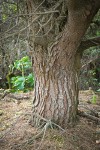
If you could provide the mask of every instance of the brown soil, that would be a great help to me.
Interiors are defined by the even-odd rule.
[[[65,130],[65,132],[58,129],[49,129],[45,132],[44,131],[42,135],[41,136],[36,138],[36,136],[40,131],[41,133],[41,129],[37,129],[28,124],[31,117],[31,112],[32,112],[31,108],[32,104],[32,99],[25,99],[17,100],[13,98],[9,97],[9,95],[8,95],[6,96],[0,100],[0,128],[1,135],[0,136],[0,150],[99,150],[100,148],[100,143],[99,145],[100,139],[100,126],[98,125],[93,121],[85,118],[79,117],[78,118],[77,124],[72,128],[68,129]],[[88,110],[87,108],[95,110],[99,112],[100,112],[100,108],[99,101],[95,104],[91,104],[91,99],[93,95],[88,92],[80,92],[80,104],[79,106],[81,110],[89,111]],[[99,135],[95,132],[98,131]],[[44,139],[43,136],[44,133],[45,133]]]

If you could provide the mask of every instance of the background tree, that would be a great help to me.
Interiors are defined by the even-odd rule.
[[[26,23],[23,18],[22,20],[18,15],[20,12],[19,1],[15,0],[16,1],[10,0],[1,0],[0,3],[0,87],[5,88],[7,88],[8,87],[7,80],[6,76],[8,75],[9,67],[16,59],[18,59],[22,58],[22,57],[27,55],[29,52],[28,44],[26,38],[28,36],[22,36],[20,35],[21,29],[25,28],[26,24],[25,26]]]
[[[93,90],[99,90],[100,88],[100,58],[99,60],[100,56],[100,46],[95,46],[97,47],[92,47],[87,50],[86,49],[83,53],[82,60],[82,64],[80,78],[80,89],[89,89],[89,87],[92,87]],[[100,35],[100,12],[99,10],[96,16],[95,16],[90,25],[84,37],[86,39],[94,37],[99,37]],[[94,42],[93,40],[92,45]]]

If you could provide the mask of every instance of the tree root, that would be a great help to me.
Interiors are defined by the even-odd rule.
[[[4,99],[7,95],[10,99],[11,98],[18,100],[29,99],[30,97],[30,95],[26,94],[14,94],[9,91],[11,90],[5,90],[3,94],[2,92],[0,95],[0,99]]]
[[[79,103],[79,108],[82,107],[91,112],[89,114],[98,118],[99,118],[98,112],[93,109],[90,109],[88,106],[84,105],[80,105]]]
[[[42,129],[39,133],[35,135],[31,138],[24,142],[23,144],[24,148],[27,144],[30,144],[34,141],[39,138],[41,138],[42,135],[42,138],[40,142],[39,147],[38,146],[37,150],[40,150],[41,147],[46,134],[47,129],[50,127],[52,130],[54,125],[56,127],[59,129],[64,132],[66,131],[62,128],[62,127],[55,123],[50,120],[48,120],[39,115],[36,114],[36,118],[38,118],[39,124],[41,120],[42,121],[44,122],[36,129],[38,130]],[[38,122],[37,124],[39,125]]]
[[[100,124],[100,118],[98,118],[89,114],[88,114],[85,112],[78,110],[78,115],[84,117],[85,117],[94,121],[98,124]]]

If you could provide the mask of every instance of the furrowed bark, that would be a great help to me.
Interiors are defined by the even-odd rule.
[[[68,10],[68,17],[66,25],[64,26],[64,30],[61,32],[59,32],[59,38],[55,40],[54,37],[54,32],[53,28],[47,35],[47,31],[45,37],[51,36],[51,38],[55,41],[51,47],[50,46],[51,42],[44,46],[38,43],[34,44],[35,39],[31,39],[31,45],[33,45],[33,52],[34,60],[33,65],[35,77],[35,88],[33,106],[33,117],[34,123],[35,125],[39,124],[39,117],[37,116],[40,116],[53,121],[64,127],[70,123],[73,124],[73,123],[76,119],[78,102],[78,79],[80,67],[80,60],[81,58],[79,48],[83,37],[91,21],[98,10],[97,1],[93,1],[77,0],[77,2],[73,0],[66,1],[66,3],[68,7],[67,12]],[[34,9],[34,4],[32,0],[28,1],[27,0],[28,10],[31,14],[32,13]],[[35,30],[39,27],[35,28],[31,26],[31,32],[34,33],[34,28]],[[34,17],[33,15],[30,19],[31,20],[31,22]],[[42,31],[45,31],[45,27],[44,30]],[[42,40],[42,35],[41,38]]]
[[[59,55],[59,50],[58,53],[55,46],[56,49],[52,49],[54,50],[48,55],[46,60],[44,59],[43,52],[41,55],[39,54],[36,55],[34,59],[34,69],[36,85],[35,86],[35,95],[33,103],[34,112],[34,116],[37,116],[37,114],[41,116],[47,118],[45,119],[51,120],[57,123],[62,126],[64,126],[68,124],[70,122],[74,122],[76,118],[77,109],[78,101],[78,77],[77,72],[75,68],[74,61],[75,57],[71,59],[67,59],[67,57],[66,53],[62,52]],[[36,122],[36,117],[35,120]]]

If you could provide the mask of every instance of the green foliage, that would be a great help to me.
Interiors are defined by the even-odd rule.
[[[3,21],[6,21],[7,19],[7,15],[3,14],[2,17]]]
[[[100,92],[100,89],[98,89],[97,92]]]
[[[85,66],[81,69],[80,82],[80,87],[82,90],[89,89],[90,86],[93,90],[97,91],[99,89],[100,85],[100,58],[99,60],[100,56],[100,51],[99,47],[95,47],[97,48],[91,48],[85,51],[83,55],[82,62],[82,66]]]
[[[17,92],[21,91],[26,92],[33,89],[34,83],[34,78],[32,73],[29,73],[27,76],[27,70],[31,69],[32,65],[30,60],[28,56],[24,57],[19,60],[16,60],[14,63],[14,65],[11,64],[9,67],[9,71],[10,69],[11,73],[17,71],[18,71],[22,74],[19,76],[15,76],[10,78],[11,86],[10,86],[12,90],[12,92]]]
[[[31,88],[34,84],[33,75],[31,72],[29,75],[25,77],[26,84],[27,88],[30,84]]]
[[[14,67],[19,70],[22,71],[24,68],[24,70],[27,69],[31,68],[31,64],[30,60],[28,56],[24,57],[22,59],[18,60],[17,59],[14,63]]]
[[[89,89],[89,87],[93,87],[91,88],[96,91],[100,88],[100,46],[98,46],[94,48],[94,47],[89,48],[88,50],[84,51],[82,59],[82,66],[86,66],[81,69],[80,82],[80,89],[85,90],[85,89]],[[89,28],[88,29],[86,35],[85,33],[85,38],[87,38],[87,39],[100,36],[100,11],[98,11],[98,12],[91,23]]]
[[[12,87],[13,89],[18,91],[22,90],[23,91],[24,90],[25,82],[25,77],[19,76],[15,76],[17,77],[12,77],[11,80],[11,82],[13,86]]]
[[[17,12],[17,3],[10,3],[12,4],[4,2],[2,4],[2,21],[4,21],[5,22],[9,17],[10,16],[13,14],[16,14]]]
[[[26,70],[31,68],[31,63],[28,56],[25,57],[21,58],[23,59],[17,60],[14,62],[14,68],[20,71],[21,71],[23,77]]]
[[[94,94],[91,100],[91,103],[94,104],[96,104],[97,98],[96,94],[95,96]]]

